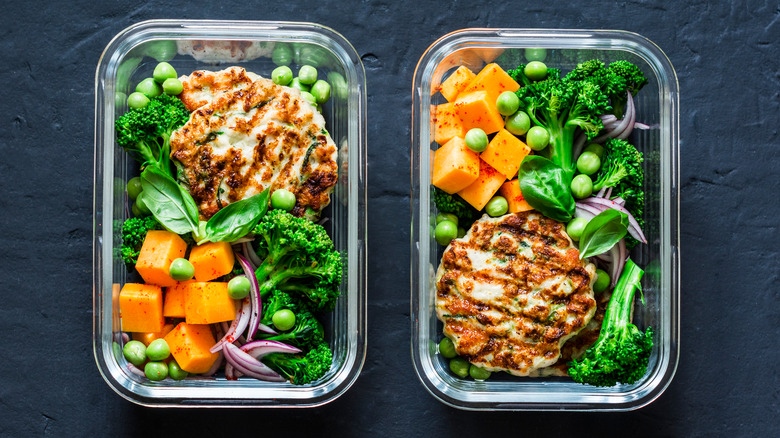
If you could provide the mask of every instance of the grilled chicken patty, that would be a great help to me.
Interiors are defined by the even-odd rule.
[[[182,101],[187,109],[191,112],[202,106],[210,103],[216,98],[226,93],[248,88],[255,80],[260,79],[259,76],[240,67],[234,66],[217,72],[213,72],[204,70],[195,71],[188,76],[183,76],[179,78],[183,86],[183,90],[178,96]]]
[[[296,204],[292,211],[295,216],[315,217],[330,201],[330,193],[337,181],[337,148],[325,128],[325,121],[321,114],[294,89],[277,85],[268,79],[258,78],[246,86],[241,78],[235,91],[222,91],[214,95],[211,101],[197,108],[188,122],[171,136],[171,156],[179,163],[203,219],[209,218],[227,204],[253,196],[270,187],[272,192],[282,187],[296,195]]]
[[[536,370],[553,364],[561,355],[562,345],[586,326],[595,313],[596,305],[592,289],[595,278],[595,265],[579,259],[579,253],[565,232],[565,225],[532,211],[493,218],[486,216],[477,221],[463,238],[453,240],[445,250],[436,278],[436,309],[438,318],[444,323],[444,334],[454,341],[457,352],[467,360],[490,371],[506,371],[517,376],[527,376]]]

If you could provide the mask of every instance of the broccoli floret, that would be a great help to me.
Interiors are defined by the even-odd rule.
[[[292,296],[287,292],[277,289],[273,289],[267,297],[263,299],[262,308],[262,315],[260,323],[269,326],[273,325],[272,318],[273,314],[280,310],[289,309],[295,313],[312,310],[309,302],[298,299]]]
[[[522,86],[526,86],[535,82],[526,76],[524,71],[527,64],[519,64],[517,68],[508,70],[507,73],[517,82]],[[559,79],[561,76],[561,72],[559,69],[551,68],[547,68],[547,74],[544,80],[551,79]]]
[[[261,359],[264,363],[286,378],[292,383],[298,385],[303,385],[317,380],[324,376],[330,369],[333,358],[331,349],[324,341],[304,355],[295,355],[280,353],[274,353],[266,355]]]
[[[135,265],[137,260],[146,235],[149,230],[158,230],[164,228],[151,216],[145,217],[135,217],[127,219],[122,225],[121,230],[122,243],[121,248],[121,256],[124,262],[130,265]]]
[[[649,328],[644,332],[640,331],[630,320],[634,295],[637,290],[641,293],[641,278],[644,272],[629,259],[626,263],[624,270],[617,283],[607,307],[598,340],[584,354],[582,358],[569,363],[568,373],[574,381],[597,386],[613,386],[619,383],[633,384],[645,375],[653,345],[653,329]]]
[[[300,293],[311,301],[314,311],[332,310],[339,295],[342,272],[342,263],[341,256],[336,250],[332,241],[322,226],[301,218],[297,218],[281,209],[274,209],[267,213],[255,228],[258,255],[263,261],[255,273],[260,286],[260,294],[264,299],[274,288],[290,292]]]
[[[432,186],[432,194],[436,208],[440,212],[453,214],[459,219],[458,224],[464,228],[468,228],[480,215],[479,211],[473,207],[461,197],[457,195],[452,195],[436,187]]]
[[[169,136],[189,120],[190,114],[184,105],[177,97],[163,94],[152,99],[145,107],[131,110],[122,115],[115,123],[117,144],[126,151],[135,159],[141,163],[141,168],[148,166],[154,166],[176,179],[171,169]]]
[[[323,342],[325,334],[322,323],[317,319],[313,313],[307,310],[303,310],[295,312],[295,324],[293,328],[285,332],[275,335],[258,334],[257,339],[278,341],[294,345],[304,350],[312,349]]]
[[[600,60],[595,59],[578,64],[571,72],[566,75],[565,80],[570,81],[590,81],[598,85],[609,98],[613,113],[617,118],[622,118],[627,102],[627,91],[634,95],[648,82],[641,71],[636,65],[626,61],[617,61],[610,63],[608,67]]]

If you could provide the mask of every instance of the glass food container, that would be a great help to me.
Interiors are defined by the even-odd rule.
[[[93,295],[94,299],[93,350],[99,371],[111,388],[123,397],[140,405],[159,406],[311,407],[324,404],[343,394],[355,381],[364,362],[366,343],[366,111],[365,72],[358,54],[345,38],[333,30],[316,24],[291,22],[154,20],[132,25],[116,36],[108,45],[99,61],[96,73],[94,191]],[[332,97],[322,108],[327,128],[339,150],[339,181],[323,214],[325,227],[345,261],[341,295],[334,311],[322,316],[328,342],[334,353],[332,369],[319,381],[303,386],[265,382],[248,378],[231,381],[222,378],[151,381],[130,372],[119,347],[122,342],[118,304],[118,296],[121,285],[136,278],[117,255],[121,243],[120,228],[122,221],[130,215],[125,190],[126,180],[138,174],[138,164],[116,145],[114,123],[127,109],[126,97],[143,78],[150,77],[157,62],[166,60],[183,76],[197,70],[219,70],[235,64],[267,78],[278,62],[288,64],[296,71],[303,64],[314,65],[332,86]]]
[[[551,410],[622,411],[636,409],[651,403],[669,386],[676,369],[679,353],[679,204],[678,85],[676,75],[668,59],[656,45],[640,35],[622,31],[525,29],[465,29],[445,35],[430,46],[418,62],[413,81],[412,154],[411,318],[413,364],[424,387],[435,397],[447,405],[470,410]],[[636,95],[637,120],[649,126],[646,130],[635,129],[629,139],[644,155],[646,205],[644,231],[649,243],[635,247],[630,256],[644,270],[643,287],[646,305],[635,305],[634,321],[640,329],[651,325],[656,332],[647,375],[635,384],[604,388],[579,384],[566,377],[516,377],[496,372],[486,381],[457,378],[448,368],[447,361],[436,351],[444,328],[435,315],[435,275],[444,248],[434,241],[431,218],[437,216],[429,185],[433,151],[438,146],[433,141],[432,106],[446,102],[437,91],[440,84],[460,65],[467,65],[475,74],[488,62],[496,62],[506,70],[528,62],[542,56],[548,67],[569,71],[580,62],[595,58],[605,61],[626,60],[638,65],[650,82]]]

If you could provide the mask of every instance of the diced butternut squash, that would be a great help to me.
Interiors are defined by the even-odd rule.
[[[489,63],[493,61],[504,52],[504,49],[498,48],[480,48],[478,49],[474,49],[475,52],[484,62]]]
[[[194,268],[194,276],[197,281],[204,282],[212,280],[227,274],[232,271],[235,261],[234,254],[230,242],[209,242],[192,248],[189,259]]]
[[[175,327],[171,332],[167,334],[164,338],[170,348],[172,355],[181,368],[185,371],[195,374],[203,373],[209,370],[218,357],[218,353],[211,353],[209,350],[216,342],[209,325],[190,324],[182,322]]]
[[[493,138],[488,145],[485,151],[480,154],[480,158],[504,175],[507,179],[511,179],[516,176],[523,159],[529,154],[531,150],[525,143],[505,129],[501,129]]]
[[[473,128],[480,128],[484,130],[486,134],[491,134],[499,131],[504,125],[504,119],[498,111],[496,107],[496,98],[491,99],[486,91],[474,91],[469,93],[461,93],[455,103],[456,112],[462,122],[464,133]]]
[[[463,94],[478,91],[486,91],[488,94],[488,98],[493,108],[495,108],[497,99],[500,94],[505,91],[517,91],[521,86],[513,79],[497,64],[492,63],[486,65],[466,87],[462,91]]]
[[[461,65],[442,83],[440,90],[441,93],[448,102],[453,102],[457,96],[474,78],[476,76],[468,67]]]
[[[185,318],[185,305],[187,298],[187,286],[194,282],[192,281],[191,281],[177,283],[176,285],[169,287],[165,290],[163,312],[163,316],[170,318]]]
[[[236,315],[236,302],[229,296],[226,282],[197,282],[186,284],[185,318],[187,323],[192,324],[210,324],[225,321],[231,321],[235,319]]]
[[[147,346],[153,341],[157,339],[163,338],[174,328],[174,324],[165,324],[162,331],[158,332],[137,332],[132,334],[132,338],[139,341],[143,343]]]
[[[479,174],[479,159],[478,155],[469,149],[462,137],[454,137],[434,152],[434,156],[432,172],[432,184],[444,191],[451,194],[455,193],[473,183],[477,178]]]
[[[438,144],[442,145],[446,143],[454,137],[464,137],[465,133],[460,119],[457,114],[453,103],[445,103],[435,107],[433,120],[434,126],[434,139]]]
[[[534,209],[525,200],[520,189],[518,179],[514,179],[504,183],[499,190],[499,194],[508,200],[508,213],[515,213],[532,210]]]
[[[163,287],[176,285],[176,281],[169,276],[169,270],[171,263],[174,259],[184,257],[187,247],[186,242],[179,236],[172,232],[164,230],[151,230],[147,234],[139,254],[138,260],[135,267],[145,282]]]
[[[119,296],[120,313],[122,330],[129,332],[162,332],[165,322],[162,311],[163,305],[163,294],[162,290],[159,286],[150,284],[128,283],[123,286]]]
[[[479,175],[475,182],[457,193],[466,201],[471,205],[478,210],[482,210],[489,201],[499,189],[506,179],[506,177],[484,161],[480,159]]]

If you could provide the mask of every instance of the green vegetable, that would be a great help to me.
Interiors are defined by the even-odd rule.
[[[511,133],[517,136],[521,135],[525,135],[530,128],[530,119],[526,113],[522,111],[518,111],[506,119],[505,124],[505,128]]]
[[[470,364],[469,369],[469,375],[475,380],[482,381],[487,380],[491,376],[491,372],[483,368],[477,366],[473,364]]]
[[[436,223],[437,225],[442,222],[445,221],[449,221],[455,224],[456,226],[458,223],[458,217],[455,215],[451,213],[439,213],[436,217]]]
[[[310,65],[303,65],[299,70],[298,74],[298,78],[301,84],[310,85],[314,84],[317,80],[317,69]]]
[[[340,292],[340,286],[342,274],[342,264],[341,255],[336,250],[332,241],[322,226],[302,218],[298,218],[280,209],[268,211],[254,230],[256,236],[257,253],[262,261],[256,272],[261,297],[265,297],[275,288],[300,294],[307,297],[317,311],[333,309]]]
[[[287,309],[283,309],[278,311],[273,314],[272,319],[273,324],[278,330],[283,331],[287,331],[291,329],[295,326],[296,320],[296,316],[291,310]]]
[[[306,85],[300,82],[300,79],[297,77],[290,82],[289,87],[297,89],[302,92],[309,92],[311,88],[309,85]]]
[[[159,338],[152,341],[147,348],[146,351],[147,358],[152,361],[162,361],[170,356],[170,349],[166,341],[161,338]]]
[[[593,288],[594,292],[602,292],[607,289],[610,283],[610,278],[609,274],[605,271],[601,269],[596,269],[596,279],[594,283]]]
[[[521,164],[518,174],[519,185],[525,199],[530,205],[546,216],[562,222],[567,222],[572,218],[575,208],[575,203],[570,190],[565,171],[547,159],[541,156],[527,155]]]
[[[601,145],[597,143],[590,143],[584,148],[583,153],[586,152],[591,152],[597,155],[600,160],[603,158],[604,154],[604,147]]]
[[[122,225],[121,229],[122,243],[120,251],[123,261],[129,265],[135,265],[137,261],[144,240],[148,231],[162,229],[162,227],[154,217],[149,216],[145,217],[135,217],[127,219]]]
[[[329,371],[332,364],[332,352],[329,346],[323,342],[318,345],[303,356],[280,353],[273,353],[267,355],[262,358],[262,362],[270,367],[286,378],[292,383],[298,385],[302,385],[312,382],[321,378]]]
[[[314,105],[318,104],[317,103],[316,98],[310,92],[306,91],[301,91],[300,93],[303,98],[307,101]]]
[[[134,177],[127,181],[126,188],[128,196],[131,200],[135,200],[142,191],[141,181],[140,177]]]
[[[220,210],[209,219],[205,227],[205,236],[197,243],[225,241],[231,242],[247,235],[263,216],[268,209],[269,199],[269,189],[265,189],[264,191],[249,198],[244,199],[229,204]],[[194,230],[197,230],[199,224],[196,222]]]
[[[158,361],[151,361],[146,363],[144,370],[146,376],[149,380],[156,381],[160,381],[165,379],[168,375],[168,366],[164,362]]]
[[[275,84],[286,86],[292,81],[293,77],[293,73],[291,69],[286,65],[282,65],[274,69],[271,74],[272,80]]]
[[[547,75],[547,66],[543,62],[539,61],[531,61],[526,65],[524,69],[524,73],[526,77],[533,81],[539,81],[544,79]]]
[[[543,48],[524,48],[524,54],[525,58],[529,61],[545,61],[547,54],[547,50]]]
[[[595,173],[600,169],[601,165],[601,161],[599,157],[596,153],[589,151],[584,151],[577,160],[577,168],[580,173],[587,175],[591,175]]]
[[[580,217],[575,217],[567,224],[566,231],[570,238],[574,241],[579,241],[585,228],[588,224],[588,220]]]
[[[300,313],[311,312],[311,304],[307,299],[297,295],[292,295],[289,293],[278,289],[274,289],[267,296],[263,297],[263,301],[261,323],[270,327],[273,323],[273,315],[277,312],[283,309],[287,309],[295,313]],[[261,336],[259,334],[255,336]]]
[[[608,96],[612,107],[611,111],[618,119],[622,118],[627,102],[627,93],[629,92],[634,96],[648,82],[639,68],[630,62],[621,60],[610,63],[608,67],[601,61],[595,59],[581,63],[566,76],[566,80],[579,81],[589,81],[598,85]]]
[[[606,309],[599,337],[595,343],[585,353],[583,357],[570,363],[568,373],[576,382],[605,387],[613,386],[619,383],[634,384],[646,374],[653,345],[653,330],[650,326],[644,333],[631,323],[632,308],[635,291],[641,292],[641,280],[643,272],[630,258],[626,263],[624,270],[617,283]]]
[[[159,84],[163,84],[167,79],[177,78],[177,73],[175,69],[167,62],[160,62],[155,68],[153,72],[153,80]]]
[[[272,54],[272,60],[276,65],[281,66],[287,66],[291,64],[293,59],[293,52],[289,45],[282,43],[278,43],[275,47]]]
[[[157,221],[167,229],[178,234],[185,234],[197,230],[198,226],[198,209],[191,195],[169,175],[159,168],[150,166],[145,168],[141,175],[144,201]]]
[[[129,362],[138,367],[142,366],[146,360],[146,346],[142,342],[135,340],[131,340],[125,344],[122,351],[125,359]]]
[[[450,338],[444,337],[440,342],[438,348],[440,354],[444,357],[450,359],[457,357],[457,352],[453,342]]]
[[[172,261],[169,270],[169,274],[174,280],[179,281],[187,281],[193,278],[194,274],[194,267],[190,261],[186,259],[182,258],[177,258]]]
[[[153,78],[147,78],[143,80],[136,86],[135,91],[141,93],[150,99],[158,96],[162,94],[163,92],[161,85],[156,82]]]
[[[251,290],[251,286],[250,281],[247,277],[243,275],[239,275],[229,280],[227,285],[228,295],[233,299],[240,300],[248,296]]]
[[[476,153],[481,153],[487,148],[488,144],[488,138],[486,134],[483,129],[477,128],[472,128],[466,133],[464,138],[466,146],[471,150]]]
[[[189,373],[181,369],[179,365],[175,360],[171,360],[168,364],[168,375],[174,380],[183,380],[188,377]]]
[[[147,216],[151,214],[151,212],[147,205],[144,201],[144,197],[143,190],[141,190],[136,197],[136,199],[133,205],[133,214],[136,216]]]
[[[449,194],[436,187],[432,187],[432,195],[436,208],[440,212],[453,214],[459,218],[458,224],[465,227],[469,227],[480,215],[478,211],[459,196],[455,194]]]
[[[329,83],[323,80],[318,80],[311,86],[311,93],[316,99],[316,104],[323,104],[327,102],[330,98],[331,94],[331,87]]]
[[[515,113],[519,106],[519,99],[516,94],[510,91],[505,91],[500,94],[497,99],[496,105],[498,110],[501,115],[505,116],[509,116]]]
[[[451,359],[449,363],[449,367],[452,372],[459,377],[464,378],[468,376],[469,372],[470,364],[464,359],[460,357],[456,357]]]
[[[502,196],[495,196],[489,200],[485,207],[485,210],[487,214],[493,217],[501,216],[507,213],[508,209],[508,203],[506,199]]]
[[[144,53],[159,62],[168,61],[172,60],[177,53],[177,45],[175,41],[171,40],[158,40],[156,41],[152,41],[144,44]]]
[[[434,237],[436,241],[439,245],[446,246],[454,239],[457,237],[458,230],[456,224],[452,222],[448,221],[442,221],[436,225],[434,232]]]
[[[127,101],[128,107],[132,109],[139,109],[145,107],[150,101],[148,97],[142,93],[138,92],[133,92],[128,96]]]
[[[175,78],[166,79],[162,86],[164,93],[171,95],[179,95],[183,90],[183,84],[179,79]]]
[[[597,215],[589,221],[583,232],[579,242],[580,259],[582,259],[607,252],[626,235],[629,223],[627,215],[619,211],[612,209],[607,209]]]
[[[572,195],[578,199],[582,199],[588,197],[592,194],[593,190],[593,184],[591,179],[589,176],[582,174],[577,174],[572,180],[570,186]]]
[[[544,128],[539,126],[533,126],[527,131],[526,136],[526,140],[527,144],[532,150],[536,151],[540,151],[544,149],[548,146],[550,138],[548,131]]]

